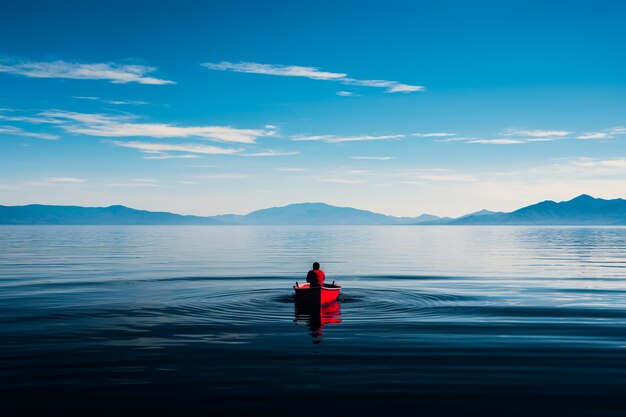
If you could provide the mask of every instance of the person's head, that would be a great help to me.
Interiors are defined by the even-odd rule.
[[[321,265],[317,262],[314,262],[313,265],[313,270],[319,270],[320,266]]]

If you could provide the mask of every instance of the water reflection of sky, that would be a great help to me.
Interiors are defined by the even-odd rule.
[[[297,398],[318,391],[340,393],[349,411],[382,392],[407,405],[421,407],[436,396],[455,397],[464,412],[468,398],[492,404],[496,396],[504,405],[521,392],[556,398],[564,392],[581,403],[558,408],[571,416],[578,410],[595,410],[600,403],[619,411],[626,382],[623,353],[626,330],[625,228],[403,227],[0,227],[0,384],[23,398],[66,395],[93,403],[94,392],[110,398],[140,398],[138,387],[148,387],[149,395],[196,407],[208,399],[218,404],[250,406],[249,412],[284,402],[286,392]],[[313,260],[319,260],[328,277],[344,287],[336,304],[313,308],[297,305],[293,292],[294,281],[302,282]]]
[[[268,226],[246,227],[13,227],[1,227],[3,237],[0,241],[0,262],[3,278],[18,277],[52,277],[56,280],[70,277],[111,279],[116,277],[153,279],[163,277],[218,276],[289,276],[300,280],[312,261],[318,260],[331,276],[397,276],[526,277],[574,278],[579,277],[601,278],[622,277],[626,266],[626,228],[593,227],[332,227]]]

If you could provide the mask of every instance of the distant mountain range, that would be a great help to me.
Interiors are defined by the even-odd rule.
[[[496,213],[484,216],[469,216],[456,219],[448,223],[452,225],[626,225],[626,200],[622,199],[607,200],[596,198],[583,194],[571,200],[557,203],[549,200],[525,207],[519,209],[510,213]]]
[[[118,205],[103,207],[58,206],[46,205],[0,206],[0,224],[19,225],[419,225],[423,226],[432,225],[626,225],[626,200],[621,199],[607,200],[581,195],[571,200],[562,202],[545,201],[507,213],[483,210],[456,218],[442,217],[426,214],[415,217],[397,217],[346,207],[339,207],[321,203],[303,203],[259,210],[243,215],[222,215],[207,217],[138,210]]]
[[[245,215],[220,215],[213,218],[224,224],[261,225],[388,225],[417,224],[440,220],[438,216],[423,214],[415,218],[390,216],[363,210],[346,207],[339,207],[321,203],[302,203],[278,207],[258,210]]]
[[[134,209],[119,205],[104,207],[57,206],[49,205],[27,205],[25,206],[0,206],[0,224],[62,225],[215,225],[220,223],[211,217],[187,216],[164,212],[153,212]]]

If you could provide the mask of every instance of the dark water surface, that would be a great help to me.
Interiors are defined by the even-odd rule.
[[[624,416],[626,407],[626,228],[508,227],[30,227],[0,227],[0,393],[3,409],[18,413],[36,408],[49,414],[149,412],[163,414],[217,412],[229,415],[382,415],[390,412],[417,415],[485,415]],[[304,277],[313,260],[319,260],[330,278],[344,286],[339,303],[320,310],[295,305],[291,285]]]

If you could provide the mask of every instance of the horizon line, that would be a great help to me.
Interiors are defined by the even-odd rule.
[[[246,216],[258,211],[272,209],[283,208],[296,205],[300,205],[311,204],[309,205],[319,204],[338,208],[358,210],[395,218],[415,218],[426,215],[433,216],[440,218],[448,218],[455,219],[485,210],[489,211],[498,212],[484,208],[455,217],[449,216],[442,216],[425,212],[412,216],[399,216],[348,206],[343,206],[335,205],[319,201],[320,202],[301,202],[291,203],[279,206],[266,207],[253,210],[244,214],[227,213],[211,215],[187,214],[176,213],[171,211],[153,210],[149,210],[127,206],[122,204],[113,204],[106,206],[85,206],[69,204],[68,205],[58,204],[45,204],[37,203],[18,205],[6,205],[0,204],[0,207],[17,207],[40,206],[65,207],[94,208],[92,209],[118,207],[123,207],[134,210],[156,213],[167,213],[181,216],[185,216],[209,218],[224,216]],[[582,197],[589,197],[595,199],[605,200],[605,199],[594,197],[591,194],[583,193],[566,200],[557,201],[553,200],[546,200],[530,203],[520,208],[545,202],[553,202],[558,203],[567,202]],[[518,209],[508,212],[499,212],[502,213],[510,213]],[[617,201],[623,198],[616,198]]]

